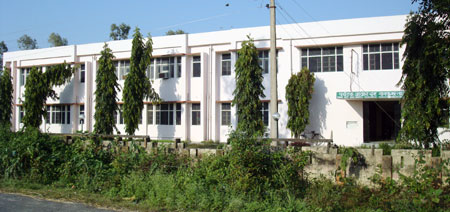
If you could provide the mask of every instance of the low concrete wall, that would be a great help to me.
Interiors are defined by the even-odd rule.
[[[338,153],[338,149],[324,146],[318,146],[316,147],[302,147],[302,151],[311,151],[310,164],[305,167],[305,171],[309,178],[317,178],[322,176],[329,179],[335,180],[337,175],[341,175],[345,173],[346,177],[351,177],[357,180],[357,182],[366,185],[371,185],[370,178],[377,173],[381,174],[383,178],[391,178],[395,180],[399,180],[401,175],[412,176],[414,172],[423,166],[429,166],[436,167],[446,161],[447,171],[444,170],[441,174],[444,183],[450,176],[449,168],[450,158],[450,151],[441,151],[441,157],[432,157],[432,150],[412,150],[396,149],[391,151],[391,155],[383,155],[382,149],[356,149],[362,160],[354,164],[349,158],[345,172],[338,171],[341,161],[342,155]],[[196,158],[200,158],[206,155],[223,155],[226,151],[222,149],[218,149],[186,148],[186,145],[182,143],[146,143],[142,142],[138,144],[145,148],[147,152],[156,151],[157,148],[165,149],[165,152],[178,153],[188,155]],[[130,142],[123,142],[119,144],[124,150],[129,149]],[[423,163],[416,162],[421,156]],[[104,146],[108,146],[109,142],[103,142]]]

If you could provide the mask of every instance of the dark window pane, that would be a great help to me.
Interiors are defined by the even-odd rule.
[[[337,56],[337,71],[343,71],[343,56]]]
[[[343,47],[337,47],[337,54],[343,54]]]
[[[363,45],[363,51],[364,53],[368,52],[368,45]]]
[[[193,66],[193,77],[200,77],[201,75],[201,64],[199,63],[194,63]]]
[[[382,46],[382,51],[392,51],[392,44],[390,43],[388,44],[384,44],[380,45]]]
[[[392,53],[383,53],[382,56],[382,69],[393,69],[393,57]]]
[[[309,49],[309,56],[317,55],[321,55],[321,49],[320,48],[316,48],[314,49]]]
[[[323,59],[323,72],[329,72],[334,71],[336,70],[335,63],[335,56],[324,56]]]
[[[67,114],[67,122],[65,123],[70,124],[70,105],[67,105],[66,114],[67,112],[66,116]]]
[[[304,67],[308,67],[307,64],[307,58],[306,57],[302,57],[302,69]]]
[[[222,54],[222,60],[227,60],[231,59],[231,54],[227,53],[229,54]]]
[[[200,104],[192,104],[192,110],[200,110]]]
[[[319,57],[310,57],[309,60],[309,70],[312,72],[320,72],[321,70],[321,58]]]
[[[301,52],[302,54],[300,55],[304,57],[307,56],[307,49],[302,49]]]
[[[199,56],[194,56],[193,59],[194,62],[198,61],[199,63],[201,61],[201,57]]]
[[[380,45],[378,44],[373,44],[369,45],[369,51],[372,52],[379,52],[380,50]]]
[[[394,69],[399,69],[399,54],[400,53],[396,52],[394,54]]]
[[[380,70],[380,54],[371,54],[369,55],[370,59],[370,70]]]
[[[398,43],[394,43],[394,51],[398,51],[399,49],[399,44]]]
[[[368,54],[364,54],[363,57],[363,70],[369,70],[368,67],[369,62],[368,59]]]
[[[329,48],[323,48],[322,53],[324,55],[331,55],[335,54],[335,48],[333,47]]]
[[[229,103],[222,103],[222,110],[231,110],[231,104]]]

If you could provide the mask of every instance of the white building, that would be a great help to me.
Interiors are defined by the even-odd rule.
[[[400,108],[399,100],[404,93],[397,85],[401,77],[402,58],[404,47],[399,45],[406,21],[406,15],[396,16],[340,20],[284,25],[277,26],[279,112],[281,116],[279,123],[279,137],[284,138],[292,136],[287,128],[287,105],[285,99],[285,87],[292,73],[296,73],[304,66],[315,72],[316,79],[313,97],[310,107],[310,122],[305,132],[317,132],[325,138],[332,138],[338,145],[360,145],[365,142],[387,140],[393,140],[400,126]],[[135,134],[149,136],[154,139],[166,139],[179,138],[196,142],[211,140],[225,142],[231,126],[236,126],[235,108],[230,105],[235,84],[234,66],[241,43],[250,35],[255,40],[255,44],[260,52],[261,63],[264,70],[264,82],[266,98],[262,100],[265,106],[263,111],[265,122],[269,124],[268,100],[270,96],[269,63],[268,55],[270,39],[269,26],[201,33],[153,37],[154,57],[151,70],[147,74],[153,81],[153,86],[165,102],[159,106],[153,106],[146,102],[142,116],[142,122]],[[13,126],[16,131],[21,127],[20,120],[23,115],[21,108],[27,74],[31,66],[46,66],[63,62],[81,64],[81,68],[67,85],[56,88],[60,100],[47,100],[49,120],[44,120],[40,130],[48,132],[69,133],[82,129],[92,131],[94,125],[95,91],[96,85],[95,81],[99,55],[104,43],[87,44],[13,52],[5,52],[4,57],[4,65],[11,68],[14,82],[14,99]],[[123,87],[123,79],[129,69],[129,59],[131,55],[131,40],[107,42],[114,54],[118,69],[119,83]],[[116,127],[124,134],[124,125],[119,113]],[[79,118],[81,113],[87,118],[81,127]],[[159,74],[160,70],[168,70],[168,74]],[[120,91],[118,99],[123,99]]]

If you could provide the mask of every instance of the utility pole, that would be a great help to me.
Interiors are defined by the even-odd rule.
[[[275,7],[275,0],[270,0],[270,58],[270,112],[271,116],[270,121],[270,138],[274,139],[278,138],[278,121],[279,117],[278,110],[277,84],[277,71],[276,48],[276,38]]]

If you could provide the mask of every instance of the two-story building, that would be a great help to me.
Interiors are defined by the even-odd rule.
[[[401,105],[399,101],[404,93],[398,85],[401,77],[402,55],[405,48],[400,45],[406,20],[406,15],[395,16],[351,19],[281,25],[277,26],[278,94],[279,112],[281,116],[279,123],[279,138],[292,137],[287,127],[287,104],[285,98],[285,87],[291,75],[299,71],[303,67],[307,67],[315,74],[316,80],[310,107],[310,123],[306,129],[306,135],[316,133],[325,138],[332,138],[338,145],[360,145],[366,142],[392,140],[396,137],[400,126],[400,117]],[[266,125],[270,129],[269,99],[270,95],[269,62],[270,31],[268,26],[260,27],[236,29],[212,32],[153,37],[153,58],[147,74],[155,89],[163,100],[161,105],[153,105],[146,100],[137,135],[148,135],[154,139],[167,139],[178,138],[195,142],[210,140],[225,142],[229,132],[237,123],[235,108],[231,105],[235,83],[234,65],[237,59],[237,51],[250,34],[259,50],[260,64],[264,71],[265,98],[261,100],[264,104],[261,114]],[[47,132],[69,133],[81,130],[92,131],[94,126],[96,74],[99,65],[98,61],[104,42],[4,53],[4,66],[11,67],[14,84],[14,96],[13,129],[18,130],[22,127],[21,120],[24,114],[22,107],[24,90],[30,67],[35,66],[43,67],[64,62],[80,64],[80,68],[68,84],[55,88],[61,99],[56,100],[48,99],[47,104],[48,119],[44,120],[40,130]],[[129,71],[132,42],[128,40],[106,42],[114,53],[119,84],[123,87],[126,76]],[[118,110],[116,124],[121,134],[125,133],[122,113]],[[117,97],[122,100],[122,90]]]

